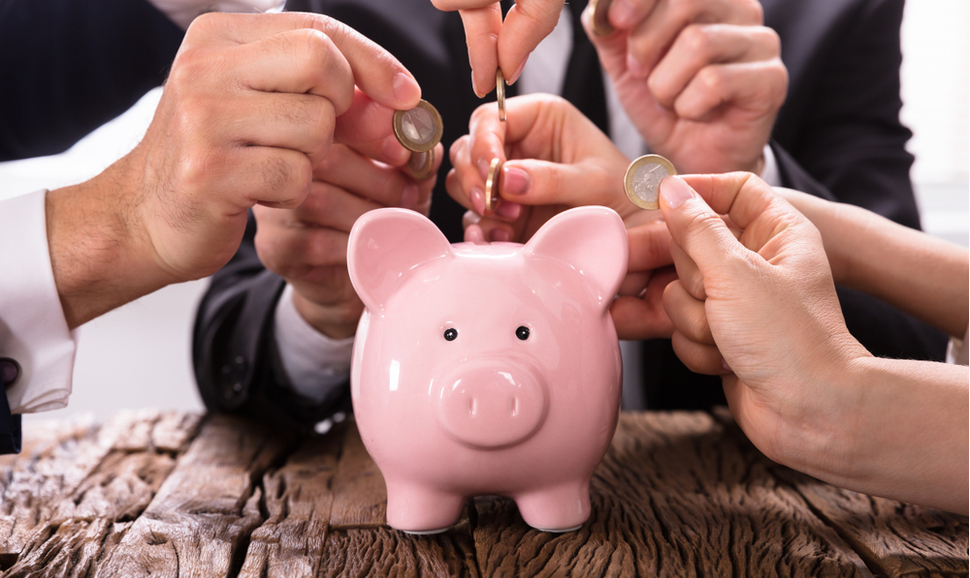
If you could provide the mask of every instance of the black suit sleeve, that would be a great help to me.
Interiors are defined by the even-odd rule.
[[[783,185],[827,199],[858,205],[914,229],[921,226],[909,172],[914,157],[904,148],[912,133],[900,122],[901,99],[899,71],[901,63],[900,32],[904,0],[865,0],[846,3],[843,10],[830,18],[813,24],[796,11],[808,9],[800,2],[786,14],[795,18],[782,24],[783,56],[788,35],[801,53],[787,55],[792,69],[792,93],[782,109],[771,146],[779,165]],[[947,336],[874,298],[850,289],[837,289],[848,329],[876,356],[934,360],[944,360]],[[804,37],[806,27],[817,41],[808,49]]]
[[[251,212],[243,242],[231,261],[213,276],[210,285],[199,306],[193,336],[193,363],[200,393],[209,411],[234,413],[266,421],[278,427],[293,428],[309,427],[338,411],[349,409],[349,387],[333,388],[329,397],[317,403],[297,394],[290,386],[280,366],[273,333],[276,306],[285,284],[283,279],[263,267],[256,252],[254,243],[256,224]]]
[[[0,0],[0,119],[0,160],[11,160],[53,154],[64,151],[93,130],[128,109],[149,90],[161,85],[181,43],[183,31],[145,0]]]

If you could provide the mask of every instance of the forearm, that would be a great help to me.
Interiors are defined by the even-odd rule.
[[[967,279],[970,274],[967,250],[915,230],[897,224],[874,213],[851,205],[834,203],[793,191],[782,191],[787,199],[813,222],[821,232],[836,284],[859,290],[878,298],[953,336],[962,337],[967,326],[969,293]]]
[[[854,431],[841,432],[848,439],[857,440],[846,457],[844,475],[832,472],[820,474],[822,479],[853,490],[966,514],[968,509],[968,367],[938,363],[865,357],[858,359],[846,373],[846,379],[856,381],[845,385],[860,392]]]
[[[140,234],[132,216],[125,206],[123,189],[127,186],[116,167],[110,167],[104,173],[84,183],[51,191],[46,196],[46,215],[48,242],[54,279],[68,325],[72,329],[108,311],[162,287],[172,281],[153,263],[138,256],[135,240]]]

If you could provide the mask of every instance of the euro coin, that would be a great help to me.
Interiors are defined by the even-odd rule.
[[[435,159],[434,148],[426,152],[412,152],[408,165],[409,170],[415,180],[423,180],[428,178],[432,175]]]
[[[490,212],[494,211],[498,203],[499,197],[499,183],[501,163],[499,158],[494,158],[490,164],[485,186],[485,211]]]
[[[498,108],[499,118],[500,121],[506,121],[505,89],[505,82],[500,69],[496,71],[496,91]]]
[[[614,32],[615,28],[609,23],[608,14],[612,0],[590,0],[589,4],[592,15],[590,20],[593,33],[597,36],[607,36]]]
[[[395,136],[404,147],[414,152],[426,152],[433,149],[441,139],[443,132],[443,125],[441,117],[437,110],[427,101],[421,100],[415,108],[405,111],[395,111],[392,123]]]
[[[624,188],[629,200],[639,207],[645,209],[654,210],[659,208],[659,189],[660,183],[665,177],[677,174],[671,162],[660,155],[648,154],[637,159],[631,163],[626,172],[624,180]]]

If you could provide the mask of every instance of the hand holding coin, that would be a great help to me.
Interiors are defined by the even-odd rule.
[[[668,176],[676,175],[677,173],[670,161],[660,155],[648,154],[635,160],[629,165],[624,178],[624,189],[631,202],[643,209],[654,210],[659,209],[659,189],[661,181]]]

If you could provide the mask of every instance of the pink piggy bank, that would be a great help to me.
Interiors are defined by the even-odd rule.
[[[589,480],[614,435],[620,403],[621,361],[616,333],[608,308],[626,272],[628,248],[625,226],[615,211],[602,207],[582,207],[563,212],[546,223],[528,243],[452,244],[421,214],[401,209],[378,209],[361,216],[351,231],[348,253],[350,279],[366,307],[357,331],[351,371],[351,388],[355,416],[363,442],[386,480],[388,525],[412,533],[441,533],[458,520],[466,498],[484,494],[508,496],[515,501],[524,520],[537,529],[560,532],[578,529],[590,515]]]

